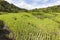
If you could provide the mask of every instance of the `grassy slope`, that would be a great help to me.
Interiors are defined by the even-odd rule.
[[[12,33],[10,33],[10,37],[15,37],[16,39],[17,40],[44,40],[42,39],[47,40],[59,40],[60,37],[58,37],[59,35],[58,29],[59,31],[58,27],[59,27],[58,23],[54,21],[55,20],[56,20],[59,21],[60,17],[59,19],[60,13],[59,16],[53,17],[51,19],[49,18],[39,19],[31,14],[26,13],[22,12],[21,13],[17,13],[13,14],[13,13],[2,15],[0,15],[0,20],[3,20],[7,26],[8,27],[11,29]],[[48,16],[46,14],[43,16]],[[54,20],[52,20],[53,18]],[[55,19],[55,18],[56,18],[57,19]]]

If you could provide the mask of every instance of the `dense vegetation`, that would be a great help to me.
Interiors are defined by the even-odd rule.
[[[46,8],[42,8],[38,9],[28,10],[19,8],[12,4],[9,4],[9,3],[5,1],[1,1],[0,4],[0,13],[4,14],[2,15],[0,15],[0,36],[1,34],[0,39],[1,40],[60,40],[60,6],[59,5],[57,6],[50,7]],[[19,13],[16,13],[17,12]],[[1,37],[1,36],[2,36],[3,37]]]
[[[35,12],[39,12],[50,13],[55,12],[60,13],[60,5],[56,5],[58,6],[54,6],[45,8],[41,8],[37,9],[38,8],[31,10],[29,11]]]
[[[60,27],[59,29],[59,23],[58,23],[54,21],[55,19],[54,17],[51,19],[48,18],[40,19],[37,18],[31,14],[21,12],[23,13],[21,14],[19,13],[15,14],[17,13],[14,14],[12,13],[4,15],[0,15],[0,20],[3,20],[7,26],[7,28],[8,26],[11,31],[10,35],[9,36],[10,39],[11,37],[15,40],[60,40],[59,37],[60,39],[59,33],[60,29],[59,31]],[[52,20],[53,18],[54,20]],[[60,15],[60,14],[59,13],[59,15]],[[59,18],[58,17],[58,19],[59,19]],[[57,19],[57,21],[58,21],[58,20]]]
[[[14,5],[9,3],[6,1],[1,1],[0,4],[0,12],[11,12],[15,13],[21,11],[25,11],[25,9],[19,8]]]

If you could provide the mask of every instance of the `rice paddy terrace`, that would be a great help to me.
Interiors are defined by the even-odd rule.
[[[60,40],[60,13],[49,14],[45,14],[38,16],[37,17],[32,14],[27,13],[23,12],[19,12],[21,13],[11,13],[0,15],[0,20],[2,20],[7,28],[9,28],[10,32],[8,36],[10,38],[12,39],[10,40]],[[1,22],[0,21],[0,23],[1,23]]]

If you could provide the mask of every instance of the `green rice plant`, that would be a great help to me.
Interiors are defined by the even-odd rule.
[[[60,40],[59,37],[60,39],[60,35],[59,31],[60,29],[58,27],[58,23],[52,20],[52,19],[47,18],[40,20],[42,19],[39,19],[31,14],[26,13],[22,12],[20,13],[13,13],[15,14],[11,13],[9,15],[9,13],[4,15],[0,15],[0,20],[3,20],[7,26],[7,28],[8,26],[11,31],[10,35],[8,36],[11,38],[13,38],[13,40]]]

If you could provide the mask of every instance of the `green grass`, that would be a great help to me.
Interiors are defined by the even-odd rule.
[[[21,13],[14,13],[14,14],[13,13],[5,14],[4,15],[0,15],[0,20],[3,20],[5,22],[5,24],[7,27],[9,27],[10,30],[11,30],[11,32],[9,36],[10,38],[13,37],[14,39],[16,39],[16,40],[60,40],[59,38],[60,38],[59,32],[60,31],[58,27],[59,26],[58,23],[52,20],[53,18],[50,19],[49,18],[45,18],[45,19],[39,19],[31,14],[22,12]],[[50,15],[50,14],[47,14]],[[46,15],[43,15],[46,16]],[[55,20],[57,20],[55,19]],[[48,17],[48,16],[47,16]],[[56,18],[56,17],[55,17]],[[59,20],[59,19],[58,20]]]

